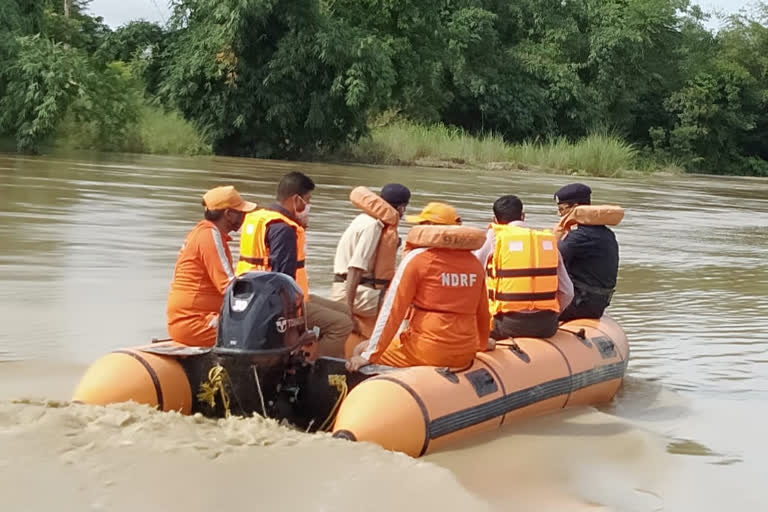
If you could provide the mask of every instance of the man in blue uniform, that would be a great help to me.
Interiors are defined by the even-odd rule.
[[[557,244],[574,289],[574,298],[571,303],[560,315],[560,322],[578,318],[600,318],[610,302],[616,286],[619,260],[619,248],[613,231],[604,225],[575,225]],[[554,196],[560,217],[568,215],[577,205],[591,205],[591,188],[584,184],[574,182],[559,189]]]

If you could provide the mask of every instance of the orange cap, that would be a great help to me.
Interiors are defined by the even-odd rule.
[[[438,202],[429,202],[424,208],[419,215],[412,215],[406,216],[406,221],[412,224],[421,224],[427,222],[431,222],[440,225],[456,225],[461,224],[461,220],[457,213],[456,209],[447,204]]]
[[[210,190],[203,195],[203,205],[209,210],[217,210],[232,209],[247,213],[257,209],[257,204],[249,201],[244,201],[233,186],[220,186]]]

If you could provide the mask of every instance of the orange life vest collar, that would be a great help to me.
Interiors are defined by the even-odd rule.
[[[375,288],[388,286],[395,273],[397,249],[399,244],[397,229],[400,218],[399,211],[379,196],[363,186],[358,186],[350,192],[350,202],[368,215],[376,219],[384,225],[377,247],[373,270],[373,278],[368,277],[361,279],[361,284],[369,285]],[[340,280],[345,281],[347,276],[342,276]]]
[[[486,238],[486,231],[474,227],[462,226],[424,225],[416,225],[410,229],[407,236],[405,249],[409,250],[420,247],[453,249],[473,251],[481,248],[485,242]]]
[[[352,190],[349,197],[352,204],[367,214],[376,219],[389,226],[397,226],[400,219],[400,215],[397,209],[388,203],[382,198],[364,186],[358,186]]]
[[[621,222],[624,216],[624,211],[622,207],[615,205],[577,205],[560,219],[554,232],[564,234],[571,230],[576,225],[603,226],[616,226]]]

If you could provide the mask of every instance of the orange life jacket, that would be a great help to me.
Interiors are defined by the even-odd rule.
[[[614,226],[619,224],[624,216],[624,211],[622,207],[615,205],[578,205],[571,209],[567,214],[563,216],[555,227],[554,232],[558,239],[562,239],[575,225],[593,225]]]
[[[309,301],[309,293],[308,280],[305,265],[305,251],[306,237],[304,227],[292,219],[277,211],[266,209],[260,209],[246,215],[242,226],[240,246],[240,258],[237,265],[236,274],[240,275],[249,271],[272,271],[266,239],[267,227],[271,224],[277,222],[284,222],[293,228],[296,232],[297,254],[297,266],[295,280],[304,293],[304,302]]]
[[[494,230],[495,244],[493,255],[490,259],[487,270],[487,283],[490,311],[492,315],[514,312],[534,310],[545,310],[560,311],[559,302],[557,298],[558,283],[557,272],[559,256],[556,237],[549,230],[538,230],[506,224],[491,224],[490,228]]]
[[[410,229],[407,236],[405,249],[410,250],[419,247],[429,247],[462,250],[472,251],[481,248],[485,242],[486,234],[483,230],[471,227],[458,225],[416,225]]]
[[[384,226],[377,247],[373,271],[373,282],[366,282],[375,288],[388,286],[394,275],[397,250],[399,241],[397,229],[400,218],[399,212],[382,198],[365,187],[360,186],[353,189],[350,194],[351,203],[368,215],[382,222]]]

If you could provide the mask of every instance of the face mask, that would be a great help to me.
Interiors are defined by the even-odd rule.
[[[297,220],[305,227],[307,227],[308,223],[308,218],[310,210],[310,204],[306,204],[306,205],[303,211],[299,212],[296,213]]]

